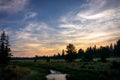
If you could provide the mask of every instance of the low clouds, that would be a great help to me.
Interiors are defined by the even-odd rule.
[[[20,30],[16,32],[16,36],[15,34],[14,37],[16,40],[16,42],[15,40],[12,46],[13,50],[13,52],[19,51],[18,52],[17,54],[14,54],[14,56],[18,56],[20,54],[18,53],[25,54],[27,53],[25,52],[32,53],[27,55],[29,56],[30,56],[34,54],[35,56],[34,52],[35,53],[37,53],[36,55],[47,55],[49,52],[49,54],[53,54],[57,51],[60,50],[54,46],[57,46],[58,48],[58,44],[60,48],[60,43],[63,43],[58,41],[57,40],[59,39],[57,33],[55,29],[49,26],[45,23],[41,22],[37,23],[38,22],[31,22],[27,24],[26,27],[18,29]],[[22,55],[25,56],[26,56],[26,55]],[[22,44],[24,45],[21,45]]]

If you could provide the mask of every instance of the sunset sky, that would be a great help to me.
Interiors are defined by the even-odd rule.
[[[120,39],[120,0],[0,0],[0,30],[2,31],[3,29],[9,34],[12,53],[14,56],[27,57],[31,57],[37,55],[43,56],[44,55],[52,55],[62,51],[62,49],[65,49],[67,44],[71,43],[75,45],[77,49],[81,48],[86,49],[86,47],[92,46],[96,44],[99,48],[100,45],[107,45],[111,43],[113,43],[117,40]]]

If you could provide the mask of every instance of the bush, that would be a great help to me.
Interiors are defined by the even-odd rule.
[[[83,65],[79,68],[85,68],[87,67]]]
[[[89,63],[88,62],[84,62],[83,66],[84,65],[89,65]]]
[[[89,66],[88,69],[95,69],[94,66]]]
[[[8,66],[4,68],[2,68],[4,69],[0,71],[0,80],[22,80],[22,78],[25,78],[29,71],[28,69],[16,66]]]
[[[120,69],[120,62],[113,61],[111,67],[111,69]]]

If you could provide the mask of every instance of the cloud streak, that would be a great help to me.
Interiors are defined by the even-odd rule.
[[[35,12],[27,12],[25,16],[24,20],[32,19],[36,17],[37,15],[37,13]]]
[[[117,7],[117,8],[114,6],[107,7],[105,6],[110,4],[107,4],[111,2],[111,0],[110,1],[104,0],[100,1],[102,0],[88,0],[89,3],[83,4],[82,6],[85,10],[73,12],[68,13],[68,15],[66,16],[62,16],[60,19],[61,24],[59,24],[60,29],[61,28],[63,28],[65,29],[61,31],[61,33],[66,39],[66,41],[73,42],[74,44],[74,41],[78,40],[77,44],[78,43],[83,42],[83,44],[87,43],[95,44],[93,43],[97,44],[101,42],[107,41],[111,39],[116,38],[116,36],[119,36],[120,26],[119,27],[120,20],[119,22],[120,18],[120,7]],[[89,44],[87,45],[90,46]],[[109,41],[108,43],[110,43]],[[71,13],[73,14],[70,14]]]
[[[53,54],[57,51],[58,51],[60,50],[56,47],[60,46],[58,47],[62,46],[63,42],[59,42],[59,39],[57,33],[55,29],[49,26],[45,23],[41,22],[37,23],[35,22],[31,22],[27,24],[26,27],[18,29],[20,30],[18,31],[16,31],[13,39],[16,39],[16,41],[14,40],[12,47],[13,50],[14,56],[18,56],[21,52],[22,55],[23,53],[25,57],[26,55],[25,56],[26,52],[30,53],[32,54],[27,56],[35,55],[48,55],[49,52],[49,54]],[[14,52],[15,52],[17,51],[20,53],[15,54]],[[20,45],[23,44],[25,45]]]
[[[26,5],[28,2],[28,0],[0,0],[0,11],[3,11],[11,13],[13,12],[17,12],[23,10]]]

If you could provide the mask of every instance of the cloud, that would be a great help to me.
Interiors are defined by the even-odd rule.
[[[35,18],[37,15],[37,13],[35,12],[27,12],[25,16],[24,20]]]
[[[58,34],[55,29],[49,26],[45,23],[41,22],[31,22],[27,24],[26,27],[22,28],[20,28],[18,32],[17,30],[15,33],[15,35],[13,34],[11,34],[15,36],[11,37],[14,39],[16,39],[12,44],[13,55],[16,56],[21,55],[26,56],[26,52],[31,54],[28,54],[28,56],[35,55],[47,55],[49,52],[49,54],[53,54],[57,52],[55,51],[59,51],[59,48],[61,45],[62,47],[64,42],[59,41],[60,39]],[[18,52],[16,55],[15,52],[18,51]],[[22,44],[24,45],[21,45]]]
[[[120,5],[119,7],[115,7],[115,3],[114,1],[114,6],[108,6],[110,7],[105,6],[110,4],[107,3],[111,3],[111,0],[88,0],[88,3],[86,3],[80,6],[81,8],[85,8],[83,10],[79,10],[72,12],[73,11],[69,12],[66,16],[62,16],[60,19],[60,22],[59,27],[63,29],[63,30],[60,31],[61,35],[64,35],[64,39],[66,39],[66,41],[80,45],[82,43],[81,47],[82,45],[87,43],[87,46],[90,46],[90,44],[97,44],[101,43],[102,46],[102,43],[100,42],[105,42],[117,39],[118,39],[120,28],[119,24],[120,22]],[[117,5],[117,0],[116,3]],[[107,42],[109,43],[111,42]]]
[[[11,13],[13,12],[17,12],[23,10],[26,5],[28,2],[28,0],[0,0],[0,11],[3,11]]]

